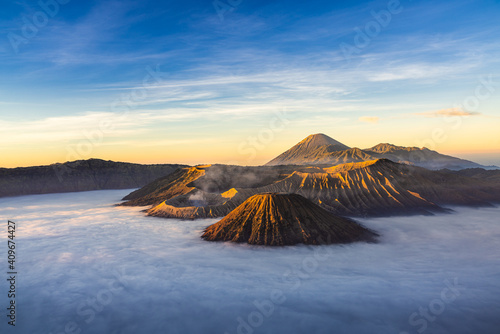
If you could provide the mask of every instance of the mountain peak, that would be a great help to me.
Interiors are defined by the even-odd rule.
[[[297,146],[303,146],[306,148],[313,148],[317,147],[330,145],[339,146],[339,150],[342,150],[349,149],[349,147],[324,134],[320,133],[316,134],[310,135],[296,145]]]
[[[339,152],[351,149],[349,147],[324,134],[320,133],[318,134],[314,134],[307,137],[297,144],[271,161],[266,164],[268,165],[291,164],[301,164],[308,161],[307,157],[316,154],[321,154],[317,151]]]

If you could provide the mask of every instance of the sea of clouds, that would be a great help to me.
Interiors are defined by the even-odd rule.
[[[0,273],[0,332],[33,334],[88,333],[146,333],[221,333],[271,333],[275,334],[314,333],[396,333],[500,333],[500,208],[455,208],[454,214],[366,219],[358,221],[382,234],[378,244],[361,243],[337,246],[299,246],[271,248],[225,243],[212,243],[200,239],[203,229],[218,220],[186,221],[146,217],[140,208],[118,207],[113,206],[130,191],[122,190],[0,198]],[[16,328],[7,325],[7,219],[17,222],[18,291]]]

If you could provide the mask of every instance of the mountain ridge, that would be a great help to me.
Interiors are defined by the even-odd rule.
[[[444,169],[458,170],[468,168],[483,168],[487,167],[474,162],[442,154],[424,147],[425,148],[399,146],[387,143],[381,143],[367,149],[351,148],[323,134],[318,134],[309,136],[291,148],[265,164],[266,166],[283,165],[313,165],[336,164],[365,161],[380,159],[389,159],[395,162],[404,163],[435,170]]]
[[[386,216],[404,214],[429,214],[448,211],[442,205],[456,205],[485,206],[500,202],[500,184],[496,185],[480,180],[444,171],[433,171],[419,167],[395,163],[386,159],[326,166],[267,166],[249,167],[218,165],[203,168],[205,174],[199,174],[193,179],[186,181],[186,176],[190,175],[192,167],[179,170],[176,175],[166,176],[163,186],[150,187],[153,192],[147,192],[148,186],[144,187],[141,194],[136,191],[136,196],[128,197],[129,201],[119,205],[151,205],[146,211],[149,216],[190,219],[205,218],[216,218],[226,215],[251,196],[261,193],[293,193],[301,195],[327,210],[336,214],[351,216]],[[180,189],[179,195],[172,194],[171,189]],[[155,189],[164,189],[155,193]]]
[[[127,189],[143,187],[154,180],[168,174],[185,165],[169,164],[145,165],[97,159],[87,159],[41,166],[10,168],[0,168],[0,197],[5,197],[38,194],[60,193],[112,189]]]

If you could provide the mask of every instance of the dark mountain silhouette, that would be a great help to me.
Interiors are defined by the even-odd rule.
[[[374,241],[376,234],[349,219],[333,215],[300,195],[294,194],[281,194],[267,193],[252,196],[240,205],[219,222],[206,228],[202,238],[211,241],[229,241],[257,245],[280,246],[300,244],[311,244],[316,245],[323,244],[346,243],[358,241]]]
[[[469,169],[465,169],[457,171],[444,170],[444,172],[450,172],[459,175],[469,177],[480,180],[488,182],[491,184],[500,184],[500,169],[495,169],[489,170],[482,168],[473,168]]]
[[[184,165],[146,165],[90,159],[43,166],[16,168],[0,168],[0,197],[36,194],[59,193],[109,189],[128,189],[141,187],[160,177],[164,176],[173,172]]]
[[[454,170],[468,168],[485,167],[481,165],[470,161],[441,154],[426,148],[408,147],[402,147],[386,143],[377,145],[369,149],[350,148],[323,134],[316,134],[308,137],[293,147],[269,162],[265,165],[284,165],[288,164],[299,165],[310,165],[337,164],[366,161],[380,159],[388,159],[396,162],[405,163],[435,170],[445,168]]]

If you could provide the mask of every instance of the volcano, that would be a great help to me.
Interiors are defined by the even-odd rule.
[[[271,161],[266,164],[269,165],[284,165],[291,164],[300,165],[309,162],[317,162],[317,160],[323,160],[325,156],[327,156],[334,152],[339,152],[348,150],[351,148],[324,134],[315,134],[307,137],[303,140]]]
[[[331,214],[304,197],[294,194],[265,193],[252,196],[217,223],[206,228],[201,238],[210,241],[230,241],[240,243],[246,243],[254,245],[280,246],[300,244],[309,244],[313,245],[347,243],[359,241],[374,241],[377,234],[363,227],[352,220]]]
[[[395,162],[410,164],[434,170],[445,169],[458,170],[468,168],[481,168],[485,166],[466,160],[442,154],[426,148],[396,146],[388,143],[379,144],[373,147],[365,149],[356,148],[351,148],[324,134],[316,134],[309,136],[291,148],[267,163],[266,166],[287,165],[337,165],[347,163],[360,162],[381,159],[388,159]]]

